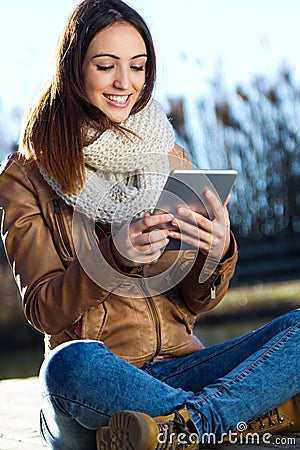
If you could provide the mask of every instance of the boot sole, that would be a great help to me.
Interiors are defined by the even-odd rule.
[[[111,448],[111,442],[109,432],[109,427],[103,427],[99,428],[96,434],[96,436],[97,450],[110,450]]]
[[[157,433],[153,436],[151,436],[149,423],[145,417],[141,414],[130,411],[119,411],[112,416],[107,427],[100,428],[97,433],[97,450],[155,450],[157,443]]]

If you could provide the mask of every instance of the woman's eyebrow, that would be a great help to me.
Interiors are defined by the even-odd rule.
[[[146,57],[147,59],[147,54],[145,53],[141,54],[139,54],[131,58],[131,60],[136,59],[142,57]]]
[[[100,53],[102,54],[97,54],[92,57],[92,59],[103,57],[111,57],[111,58],[119,60],[120,58],[117,56],[112,54],[106,53]],[[146,57],[147,59],[147,54],[145,53],[140,54],[136,55],[129,59],[133,60],[142,57]]]

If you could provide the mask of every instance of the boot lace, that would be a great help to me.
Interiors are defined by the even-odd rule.
[[[187,425],[185,420],[179,412],[175,410],[173,419],[165,423],[157,423],[159,431],[159,435],[164,437],[158,444],[154,450],[176,450],[190,448],[191,442],[192,441],[188,438],[192,435]],[[177,438],[179,434],[186,437],[179,442]]]
[[[268,422],[268,426],[271,427],[276,425],[276,420],[278,424],[282,424],[284,420],[284,418],[280,416],[278,408],[269,411],[265,414],[255,419],[248,423],[248,427],[250,431],[254,431],[254,424],[258,422],[259,422],[259,429],[263,430],[265,427],[265,420],[269,421]]]

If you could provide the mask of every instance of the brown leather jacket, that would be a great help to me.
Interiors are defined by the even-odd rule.
[[[72,238],[72,221],[73,209],[65,204],[47,184],[41,176],[34,161],[25,161],[19,154],[12,154],[2,164],[0,172],[0,206],[3,210],[2,219],[2,237],[8,258],[20,291],[25,315],[28,321],[38,330],[45,334],[48,341],[47,347],[52,348],[63,342],[78,338],[100,340],[116,355],[139,367],[150,361],[185,355],[203,348],[202,344],[193,334],[193,326],[198,315],[216,306],[226,293],[237,259],[236,243],[233,237],[229,256],[219,264],[213,274],[202,284],[198,284],[198,276],[204,261],[203,256],[198,255],[190,271],[176,286],[161,294],[153,295],[143,287],[143,279],[153,271],[157,273],[177,252],[165,251],[158,263],[130,272],[128,278],[138,285],[142,296],[140,299],[130,295],[130,282],[124,285],[124,295],[118,295],[103,288],[90,279],[81,266],[76,255]],[[170,167],[189,167],[190,163],[184,151],[176,146],[170,157]],[[108,235],[99,245],[102,255],[115,270],[122,272],[113,259],[110,250]],[[183,251],[183,260],[188,261],[196,254],[192,251]],[[80,321],[80,336],[76,332]]]

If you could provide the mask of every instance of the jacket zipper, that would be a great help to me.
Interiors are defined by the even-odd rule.
[[[210,290],[210,295],[211,299],[216,299],[216,288],[215,283],[214,281],[211,285]]]
[[[217,295],[217,285],[218,285],[222,282],[223,276],[224,275],[218,275],[214,280],[211,285],[210,288],[210,298],[212,299],[216,299]]]
[[[152,297],[149,292],[145,282],[141,277],[140,281],[143,291],[144,295],[146,292],[146,298],[152,314],[154,319],[156,331],[157,346],[156,351],[154,356],[158,355],[161,349],[161,328],[159,318],[155,304]]]
[[[54,211],[55,216],[58,228],[62,241],[71,257],[72,253],[69,242],[64,222],[62,218],[61,210],[58,199],[53,199]]]

